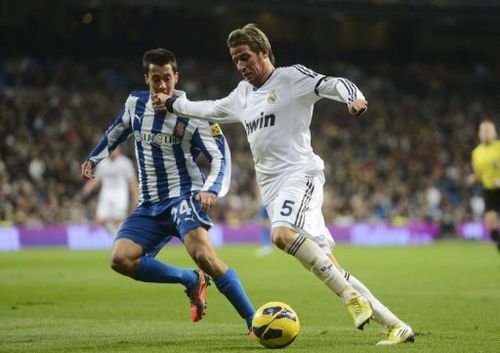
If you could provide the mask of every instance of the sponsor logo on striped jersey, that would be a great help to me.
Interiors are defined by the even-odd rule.
[[[144,142],[155,143],[159,145],[174,144],[178,144],[182,143],[183,139],[184,131],[183,131],[181,136],[171,135],[166,134],[162,133],[155,134],[151,133],[135,131],[134,133],[134,137],[137,142]]]

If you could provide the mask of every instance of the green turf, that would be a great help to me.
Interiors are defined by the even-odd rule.
[[[446,242],[430,246],[373,248],[339,245],[335,252],[344,267],[361,279],[388,306],[403,319],[410,323],[417,335],[416,343],[395,347],[375,347],[375,343],[383,337],[377,324],[372,322],[362,333],[355,330],[341,302],[293,259],[277,251],[266,257],[255,256],[255,246],[219,248],[219,255],[238,272],[256,306],[268,301],[280,300],[289,303],[299,315],[302,326],[299,338],[285,350],[291,352],[377,352],[389,350],[407,352],[500,352],[500,257],[490,244]],[[247,336],[243,322],[213,285],[208,292],[208,314],[201,322],[194,324],[189,321],[188,302],[180,285],[144,284],[115,274],[108,267],[108,251],[71,251],[63,249],[42,249],[0,254],[0,352],[234,352],[256,352],[265,350],[255,340]],[[159,258],[181,266],[193,266],[182,247],[172,247],[163,251]]]

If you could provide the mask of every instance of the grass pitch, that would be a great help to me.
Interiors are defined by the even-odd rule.
[[[416,343],[393,347],[378,347],[374,344],[383,338],[379,325],[373,322],[362,332],[355,330],[349,316],[340,301],[292,258],[278,251],[264,257],[255,256],[256,246],[225,247],[218,250],[221,257],[237,271],[256,307],[268,301],[283,301],[291,305],[299,315],[302,327],[297,340],[285,350],[291,352],[379,352],[388,350],[406,352],[500,352],[500,257],[491,244],[460,242],[444,242],[429,246],[373,248],[339,245],[334,252],[345,268],[362,280],[380,299],[400,317],[410,323],[416,333]],[[180,285],[166,285],[137,282],[114,273],[108,267],[108,251],[71,251],[64,249],[38,249],[9,253],[0,253],[0,352],[204,352],[261,352],[265,350],[255,339],[248,337],[244,323],[223,296],[212,285],[207,295],[209,313],[197,324],[190,323],[187,298]],[[158,259],[180,266],[192,267],[192,263],[182,246],[163,249]]]

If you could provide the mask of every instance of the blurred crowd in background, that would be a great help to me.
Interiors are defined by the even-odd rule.
[[[359,86],[369,100],[369,110],[363,117],[348,117],[345,105],[327,100],[320,101],[316,106],[311,129],[313,147],[326,163],[326,178],[324,212],[327,223],[347,224],[357,221],[384,221],[401,224],[409,220],[430,221],[451,225],[467,220],[480,219],[482,206],[479,187],[467,184],[467,176],[471,173],[470,153],[477,144],[477,126],[482,119],[492,119],[498,127],[500,120],[500,96],[496,80],[500,75],[500,66],[409,63],[398,65],[370,62],[358,67],[346,62],[327,61],[321,62],[300,62],[318,72],[348,78]],[[80,166],[111,120],[122,111],[129,90],[146,88],[142,76],[141,57],[131,58],[104,56],[81,61],[61,56],[41,60],[30,57],[11,57],[0,63],[0,220],[26,225],[47,224],[88,223],[94,220],[95,201],[83,202]],[[243,128],[238,124],[222,126],[232,150],[232,182],[229,195],[219,201],[212,214],[215,221],[233,224],[254,221],[260,204],[255,182],[253,164]],[[186,57],[178,57],[180,74],[179,88],[185,90],[191,99],[218,98],[226,96],[241,78],[229,60],[223,64]],[[134,159],[132,138],[124,150]]]
[[[471,172],[470,155],[477,142],[477,126],[482,119],[490,119],[500,128],[500,91],[498,87],[500,47],[491,44],[498,41],[500,5],[488,0],[464,1],[355,1],[245,0],[216,2],[205,0],[173,2],[87,1],[0,1],[0,211],[0,221],[22,225],[87,223],[94,222],[95,198],[82,198],[83,181],[80,176],[80,165],[115,116],[121,113],[129,91],[145,88],[141,61],[143,51],[161,46],[174,51],[178,57],[180,76],[178,88],[185,90],[191,99],[213,99],[225,97],[241,79],[230,60],[225,43],[228,31],[254,21],[269,35],[279,67],[301,63],[320,73],[348,78],[359,86],[369,101],[369,111],[362,117],[349,117],[344,104],[322,100],[316,106],[311,128],[313,147],[326,163],[324,214],[328,223],[350,224],[357,221],[403,223],[411,220],[436,222],[448,228],[463,221],[481,219],[482,203],[480,186],[467,184],[467,178]],[[229,195],[219,201],[212,214],[216,221],[232,224],[255,221],[260,205],[251,156],[242,125],[223,125],[232,153],[232,183]],[[134,159],[133,145],[130,139],[124,151]]]

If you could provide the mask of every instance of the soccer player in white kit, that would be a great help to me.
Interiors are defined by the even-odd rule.
[[[139,197],[137,180],[134,167],[132,161],[120,152],[120,148],[118,146],[110,155],[109,157],[96,166],[95,177],[86,183],[83,190],[84,196],[88,195],[95,189],[100,187],[97,205],[96,214],[97,222],[106,228],[111,234],[115,235],[127,215],[130,205],[136,205]]]
[[[325,224],[321,209],[323,200],[324,162],[312,151],[309,127],[315,102],[324,97],[347,104],[349,114],[358,115],[367,110],[367,102],[358,88],[347,79],[319,74],[301,65],[275,68],[271,46],[265,34],[252,23],[230,32],[227,42],[232,60],[244,79],[228,96],[220,100],[195,102],[179,97],[158,94],[153,96],[153,105],[156,110],[166,110],[187,116],[224,123],[241,122],[245,128],[255,164],[257,179],[272,225],[271,237],[273,242],[281,249],[298,259],[306,269],[311,271],[336,294],[342,299],[353,318],[356,328],[361,329],[372,318],[388,328],[388,337],[377,344],[388,345],[415,341],[412,329],[381,304],[361,282],[341,268],[331,252],[334,242]]]

